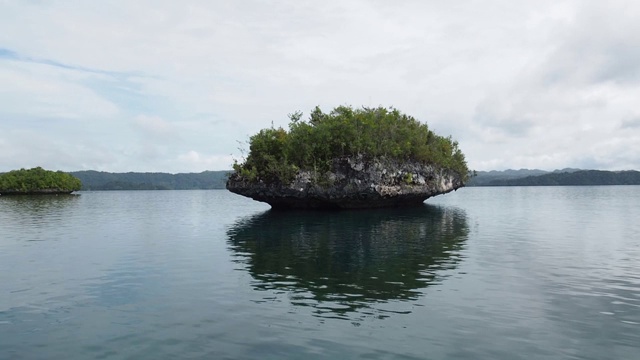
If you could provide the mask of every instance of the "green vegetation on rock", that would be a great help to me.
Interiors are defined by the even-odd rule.
[[[290,116],[289,131],[282,128],[272,128],[264,129],[250,138],[249,145],[249,152],[244,162],[234,164],[234,169],[238,175],[250,181],[263,181],[267,183],[289,183],[300,170],[312,171],[318,174],[328,171],[334,159],[343,157],[360,156],[371,159],[376,158],[386,158],[416,162],[455,172],[466,181],[469,171],[463,154],[458,147],[458,143],[450,138],[437,135],[430,130],[427,125],[393,108],[372,108],[354,109],[349,106],[338,106],[329,113],[323,113],[317,106],[311,113],[308,121],[301,121],[302,114],[298,112]]]
[[[55,172],[46,170],[40,167],[35,168],[15,170],[0,175],[0,194],[18,194],[41,193],[62,193],[75,191],[80,189],[82,185],[80,180],[69,174],[59,171]]]

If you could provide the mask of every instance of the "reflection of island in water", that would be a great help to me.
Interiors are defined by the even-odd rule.
[[[27,241],[41,241],[53,238],[52,232],[59,231],[63,231],[62,224],[69,224],[78,212],[79,206],[80,195],[70,194],[63,194],[61,195],[22,195],[0,196],[0,229],[10,234],[21,234],[20,239]]]
[[[80,196],[77,194],[49,194],[47,195],[18,195],[4,196],[0,195],[0,209],[8,209],[8,215],[13,215],[18,218],[29,217],[39,217],[57,213],[63,210],[70,205],[76,204]]]
[[[385,303],[392,300],[416,300],[420,294],[420,290],[439,281],[445,271],[453,269],[461,260],[460,252],[469,232],[466,216],[459,208],[424,206],[424,207],[365,211],[327,212],[302,212],[298,213],[269,211],[237,222],[228,231],[229,242],[238,259],[256,280],[252,285],[259,290],[286,290],[293,304],[316,307],[317,314],[344,315],[350,311],[369,308],[373,303]]]

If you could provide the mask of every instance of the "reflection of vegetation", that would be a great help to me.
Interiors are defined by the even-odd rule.
[[[421,289],[438,281],[443,270],[452,269],[461,259],[459,253],[468,234],[468,227],[464,213],[457,209],[426,206],[419,208],[391,209],[380,211],[358,211],[334,213],[282,213],[269,211],[260,215],[240,221],[228,230],[230,246],[237,254],[239,260],[257,281],[254,285],[257,289],[279,289],[292,292],[291,298],[294,304],[314,306],[318,311],[327,307],[333,315],[368,307],[373,303],[394,300],[409,300],[416,299]]]
[[[17,193],[21,194],[40,193],[69,193],[73,191],[80,190],[82,184],[80,180],[69,174],[59,171],[55,172],[46,170],[40,167],[36,167],[28,170],[24,169],[16,170],[0,175],[0,193],[5,194],[12,194]]]
[[[51,238],[51,229],[41,224],[61,222],[64,218],[73,217],[73,209],[77,207],[80,199],[80,195],[68,194],[64,194],[56,196],[31,196],[27,195],[19,196],[0,196],[0,228],[10,232],[14,231],[24,235],[23,239],[32,240],[27,234],[43,239]]]

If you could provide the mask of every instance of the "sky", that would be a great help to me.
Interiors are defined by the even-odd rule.
[[[338,0],[313,1],[127,0],[0,0],[0,171],[41,166],[54,171],[94,170],[116,172],[195,172],[230,169],[234,159],[241,161],[249,137],[264,127],[289,125],[288,114],[302,110],[305,118],[316,105],[326,112],[339,105],[394,107],[428,124],[434,132],[457,139],[471,169],[479,170],[580,168],[611,170],[640,169],[640,1],[456,0]]]

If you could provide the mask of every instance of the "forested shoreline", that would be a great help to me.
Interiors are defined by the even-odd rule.
[[[69,172],[83,181],[83,190],[176,190],[199,189],[225,189],[226,178],[232,170],[224,171],[207,171],[200,173],[180,173],[176,174],[162,173],[115,173],[92,171],[87,171]],[[478,172],[478,175],[470,180],[467,186],[572,186],[595,185],[640,185],[640,171],[631,170],[623,171],[613,171],[566,169],[553,172],[547,172],[540,170],[516,170],[485,172]]]
[[[67,173],[81,180],[82,186],[81,190],[87,191],[98,190],[181,190],[204,189],[224,189],[228,174],[233,170],[213,171],[206,171],[199,173],[181,173],[175,174],[158,172],[154,173],[134,172],[120,173],[102,172],[89,170],[87,171],[76,171]],[[514,170],[483,172],[478,172],[478,175],[470,180],[467,186],[471,187],[478,186],[574,186],[597,185],[640,185],[640,171],[631,170],[623,171],[610,171],[569,169],[547,172],[540,170]]]
[[[640,172],[635,170],[619,171],[587,170],[572,170],[563,172],[559,171],[537,175],[531,175],[513,178],[503,178],[495,177],[486,181],[481,180],[469,186],[579,186],[602,185],[640,185]],[[481,173],[479,177],[484,176]]]
[[[140,172],[114,173],[89,170],[87,171],[81,171],[71,172],[69,173],[82,181],[82,190],[88,191],[95,190],[182,190],[205,189],[224,189],[229,171],[206,171],[198,173],[181,173],[175,174],[156,172],[158,173]]]

